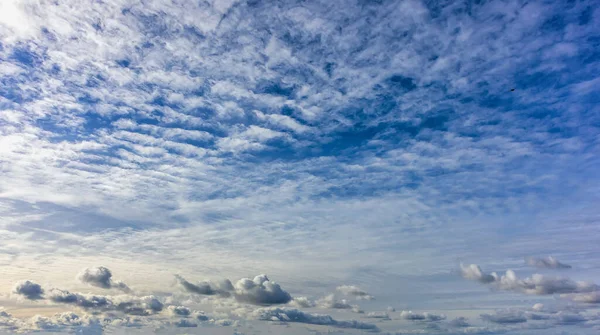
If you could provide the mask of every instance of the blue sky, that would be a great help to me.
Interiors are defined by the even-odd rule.
[[[365,332],[388,334],[537,334],[591,334],[599,331],[600,273],[597,243],[600,191],[600,7],[596,1],[260,1],[3,0],[0,4],[0,269],[0,332],[181,333],[214,334],[355,334]]]

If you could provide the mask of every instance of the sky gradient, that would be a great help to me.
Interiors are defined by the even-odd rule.
[[[598,1],[444,1],[358,0],[354,1],[18,0],[0,1],[0,332],[77,332],[85,334],[181,334],[596,334],[600,329],[600,224],[600,10]]]

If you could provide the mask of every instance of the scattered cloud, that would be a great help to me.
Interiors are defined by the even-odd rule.
[[[372,300],[375,298],[374,297],[370,295],[365,291],[360,289],[359,287],[351,285],[344,285],[336,287],[336,290],[341,293],[347,296],[352,296],[362,300]]]
[[[559,262],[557,259],[551,256],[544,258],[540,258],[530,257],[526,258],[526,263],[531,266],[539,268],[556,269],[569,269],[573,267],[570,265]]]
[[[466,266],[460,263],[461,274],[465,279],[478,281],[482,283],[487,284],[495,282],[498,278],[497,273],[485,274],[479,266],[475,264],[471,264]]]
[[[400,316],[402,319],[416,321],[440,321],[446,319],[446,316],[442,314],[436,314],[425,312],[422,313],[418,312],[407,311],[403,310],[402,312],[401,310]]]
[[[203,295],[218,295],[229,296],[229,292],[232,288],[232,284],[229,280],[225,280],[222,285],[215,285],[207,281],[194,284],[188,281],[179,275],[175,275],[176,279],[178,283],[185,291],[196,294]]]
[[[174,316],[182,316],[186,317],[191,315],[192,313],[192,311],[188,308],[184,306],[168,306],[167,309],[168,312]]]
[[[470,327],[470,325],[467,318],[463,317],[457,317],[449,322],[450,326],[455,327]]]
[[[600,80],[598,49],[600,11],[598,1],[387,1],[308,0],[304,1],[180,1],[72,0],[50,1],[0,0],[0,285],[8,293],[14,281],[27,278],[44,284],[16,286],[8,303],[66,309],[107,317],[106,328],[132,327],[156,329],[177,319],[158,308],[171,293],[193,314],[178,318],[199,326],[233,323],[228,312],[286,303],[298,308],[332,308],[331,316],[360,310],[354,300],[377,295],[377,300],[361,302],[363,317],[390,304],[426,310],[467,309],[472,316],[481,308],[501,308],[511,304],[531,304],[488,292],[463,292],[445,270],[456,259],[521,259],[523,255],[561,255],[578,267],[573,279],[597,277],[597,219],[600,116],[596,91]],[[546,276],[486,273],[474,265],[461,268],[464,277],[501,290],[537,295],[561,295],[579,306],[599,302],[596,284]],[[261,276],[232,282],[195,282],[178,277],[179,292],[162,292],[179,268],[189,273],[239,278],[260,270],[273,275],[283,287]],[[124,295],[85,294],[65,280],[66,269],[78,270],[91,264],[108,264],[117,279],[126,280],[137,292],[99,268],[91,268],[82,280],[95,294],[98,288],[122,290]],[[11,318],[9,327],[51,328],[53,324],[78,322],[52,319],[51,312],[33,322]],[[315,299],[341,283],[355,283],[320,302],[292,298],[294,292]],[[211,303],[221,308],[213,324],[193,315]],[[430,323],[399,322],[417,332],[442,333]],[[542,258],[543,268],[561,265]]]
[[[370,331],[380,331],[376,325],[353,320],[347,321],[339,321],[334,319],[328,315],[307,313],[297,309],[279,308],[261,308],[254,313],[259,320],[268,321],[272,321],[293,322],[320,325],[327,325],[342,328],[348,328],[365,330]]]
[[[116,281],[112,279],[112,273],[108,268],[101,266],[97,267],[84,269],[77,275],[77,279],[83,283],[93,286],[108,289],[112,288],[120,290],[126,293],[130,293],[131,289],[124,283],[120,281]]]
[[[300,308],[308,308],[315,307],[316,305],[315,301],[308,299],[310,298],[304,297],[294,297],[290,303],[293,306]]]
[[[258,305],[284,304],[289,302],[293,299],[289,293],[282,289],[280,285],[274,282],[270,281],[266,275],[262,274],[257,276],[252,280],[248,278],[243,278],[236,282],[234,288],[235,288],[234,295],[237,301]]]
[[[507,270],[505,274],[500,276],[495,273],[487,274],[483,272],[479,266],[472,264],[469,266],[461,266],[462,274],[464,278],[481,282],[481,283],[490,284],[494,287],[502,290],[513,291],[534,295],[570,294],[591,293],[598,291],[600,287],[593,283],[581,281],[574,281],[568,278],[549,277],[539,274],[534,274],[530,277],[520,279],[513,270]]]
[[[497,311],[493,314],[481,314],[481,319],[491,322],[501,324],[509,324],[524,323],[528,321],[525,315],[522,311],[502,310],[501,311]]]
[[[30,300],[34,300],[43,299],[44,290],[42,289],[41,285],[28,280],[24,280],[16,283],[13,288],[13,293],[24,297]]]
[[[388,313],[384,312],[369,312],[364,315],[368,318],[384,319],[389,320],[390,318]]]
[[[361,312],[358,305],[351,304],[348,300],[344,299],[337,299],[335,294],[330,294],[316,301],[317,305],[322,308],[341,309],[348,309],[352,310],[356,312]]]

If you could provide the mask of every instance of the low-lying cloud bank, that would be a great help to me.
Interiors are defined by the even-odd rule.
[[[550,277],[539,274],[535,274],[530,277],[520,279],[513,270],[507,270],[504,275],[499,275],[495,272],[489,273],[485,273],[478,265],[474,264],[466,266],[461,264],[461,274],[466,279],[477,281],[481,283],[491,285],[497,289],[518,292],[531,295],[549,295],[558,294],[576,301],[592,303],[596,303],[600,302],[600,288],[597,284],[581,281],[575,281],[568,278]]]
[[[55,303],[59,303],[72,305],[86,309],[93,309],[103,311],[118,311],[126,314],[133,315],[144,316],[154,314],[163,310],[163,304],[154,296],[145,296],[139,297],[127,295],[111,296],[113,297],[80,294],[58,289],[53,289],[47,294],[47,299]]]
[[[330,315],[306,313],[297,309],[283,308],[263,308],[256,311],[255,314],[258,320],[269,321],[292,322],[319,325],[326,325],[341,328],[347,328],[365,330],[377,332],[379,329],[376,325],[355,320],[342,321],[334,320]]]
[[[218,284],[214,284],[210,282],[206,281],[195,284],[188,281],[179,275],[175,275],[180,286],[186,291],[190,293],[202,295],[218,295],[228,297],[232,295],[237,301],[257,305],[264,305],[285,304],[293,300],[291,296],[287,291],[282,289],[280,285],[268,279],[267,275],[261,274],[252,279],[246,278],[242,278],[233,285],[230,280],[225,280]]]
[[[334,294],[330,294],[316,301],[316,305],[321,308],[330,309],[347,309],[352,311],[356,313],[363,313],[363,312],[358,305],[352,304],[346,299],[337,299]]]

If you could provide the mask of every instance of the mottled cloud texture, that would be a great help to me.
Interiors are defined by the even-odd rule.
[[[357,334],[367,331],[395,334],[598,334],[598,251],[600,187],[600,2],[596,0],[151,0],[0,0],[0,311],[0,335],[22,332],[103,333],[281,334],[302,335],[309,333]],[[544,305],[548,312],[530,310],[536,302]]]

